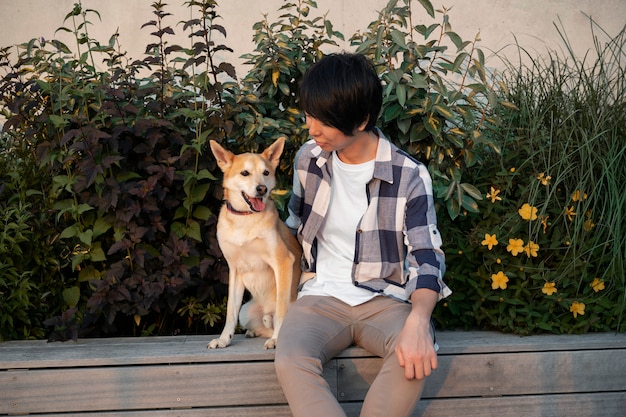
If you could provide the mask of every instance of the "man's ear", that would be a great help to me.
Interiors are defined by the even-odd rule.
[[[369,122],[370,116],[369,118],[369,114],[364,121],[357,127],[357,130],[361,132],[365,130],[366,127]]]

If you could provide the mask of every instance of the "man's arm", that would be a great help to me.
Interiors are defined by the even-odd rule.
[[[405,368],[405,375],[407,379],[422,379],[426,376],[430,375],[432,370],[437,368],[437,355],[434,346],[433,336],[431,332],[431,316],[439,297],[438,293],[430,289],[425,288],[421,288],[414,291],[411,295],[412,308],[403,328],[398,337],[396,348],[396,353],[400,365]]]

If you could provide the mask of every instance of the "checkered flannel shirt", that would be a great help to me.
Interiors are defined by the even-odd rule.
[[[378,131],[379,138],[373,177],[367,187],[368,206],[357,228],[352,280],[355,285],[382,294],[408,301],[412,292],[419,288],[428,288],[439,293],[439,300],[452,293],[443,281],[445,269],[445,258],[441,247],[442,241],[437,225],[432,192],[432,181],[426,167],[392,144]],[[329,205],[332,170],[332,154],[324,151],[311,140],[302,146],[296,155],[294,169],[293,192],[288,206],[289,216],[286,223],[295,232],[303,248],[302,271],[315,272],[316,239]]]

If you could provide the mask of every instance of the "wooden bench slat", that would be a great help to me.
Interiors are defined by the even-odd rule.
[[[462,399],[421,400],[411,417],[520,417],[562,417],[566,416],[587,417],[614,417],[623,416],[626,408],[626,393],[566,394],[546,396],[499,397]],[[260,417],[293,417],[287,405],[254,407],[234,407],[163,410],[137,411],[109,413],[88,413],[94,417]],[[347,403],[343,405],[348,417],[358,417],[362,403]],[[86,414],[50,414],[46,417],[85,417]]]
[[[274,352],[263,348],[264,339],[246,339],[241,335],[236,335],[232,345],[225,349],[209,350],[206,345],[214,336],[170,336],[137,338],[81,339],[77,342],[49,343],[42,341],[16,341],[0,343],[0,369],[70,367],[91,366],[130,365],[141,365],[167,363],[199,363],[273,360]],[[493,332],[439,332],[437,337],[441,348],[438,355],[452,355],[478,353],[489,353],[605,349],[623,348],[626,344],[626,333],[614,334],[609,333],[576,335],[540,335],[524,337]],[[367,357],[373,355],[362,349],[353,347],[343,352],[339,357]]]
[[[541,352],[516,354],[504,353],[483,355],[439,356],[439,368],[427,379],[422,398],[439,398],[484,396],[502,396],[575,392],[580,393],[626,390],[626,349],[605,351]],[[377,358],[338,359],[338,386],[340,398],[346,401],[362,400],[380,368],[381,360]]]

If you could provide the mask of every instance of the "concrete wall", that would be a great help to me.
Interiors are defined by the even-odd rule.
[[[538,56],[545,55],[547,50],[562,50],[564,46],[555,27],[562,27],[578,55],[583,56],[588,49],[593,47],[590,16],[611,36],[615,36],[626,24],[626,0],[432,0],[433,6],[452,8],[449,14],[453,30],[469,41],[480,31],[481,47],[488,57],[493,50],[515,60],[514,39]],[[70,41],[66,34],[59,32],[55,35],[55,30],[62,25],[63,19],[77,0],[0,0],[0,47],[27,41],[35,37],[54,38]],[[144,46],[151,42],[148,29],[140,30],[140,26],[153,18],[150,0],[82,0],[83,7],[99,10],[101,21],[93,14],[90,19],[94,25],[89,27],[90,35],[104,44],[119,27],[121,47],[135,58],[141,56]],[[252,24],[261,20],[264,12],[274,19],[279,15],[278,9],[286,0],[218,0],[220,14],[228,34],[225,43],[236,51],[225,59],[237,65],[239,75],[247,71],[241,64],[240,55],[253,51]],[[319,15],[328,12],[328,18],[347,39],[357,30],[365,30],[368,24],[377,18],[377,11],[387,4],[387,0],[317,0]],[[182,27],[175,25],[178,21],[189,18],[189,11],[182,0],[169,0],[168,11],[174,14],[168,22],[178,34],[182,34]],[[426,23],[433,23],[415,1],[415,10],[419,10]],[[596,31],[603,44],[609,37],[600,30]],[[351,49],[346,41],[339,49]],[[490,65],[498,67],[498,60],[492,59]],[[181,35],[180,44],[185,45]]]

